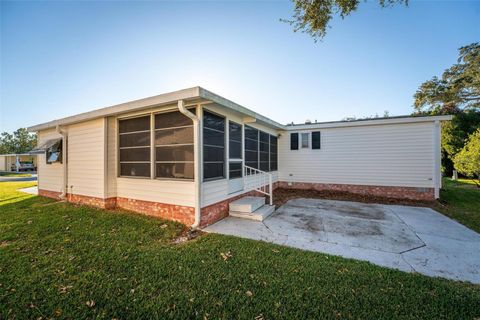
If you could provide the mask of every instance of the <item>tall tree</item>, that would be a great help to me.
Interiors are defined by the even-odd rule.
[[[29,151],[35,147],[37,138],[35,134],[29,133],[26,128],[20,128],[12,134],[4,132],[0,135],[0,154],[19,153],[24,153]]]
[[[358,9],[358,7],[361,2],[360,0],[292,0],[295,7],[292,19],[282,19],[282,21],[286,22],[293,26],[295,32],[300,31],[309,35],[317,41],[323,39],[326,35],[329,24],[334,15],[339,15],[342,19]],[[408,0],[378,0],[379,4],[382,8],[398,4],[408,5]]]
[[[459,56],[456,64],[444,71],[442,78],[434,77],[430,80],[423,83],[414,95],[415,101],[414,103],[415,111],[419,113],[440,113],[447,114],[456,109],[469,110],[478,110],[480,107],[480,43],[473,43],[459,49]]]
[[[441,78],[435,77],[423,83],[414,95],[414,114],[419,115],[434,115],[449,114],[454,116],[452,121],[444,124],[442,127],[442,163],[445,173],[450,174],[453,169],[453,158],[464,146],[468,137],[480,127],[480,43],[472,43],[459,49],[459,56],[456,64],[444,71]]]

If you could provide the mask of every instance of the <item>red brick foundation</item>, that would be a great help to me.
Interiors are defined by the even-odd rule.
[[[116,200],[116,207],[141,213],[148,215],[162,218],[179,222],[184,224],[190,226],[194,223],[195,213],[195,208],[193,207],[184,206],[160,203],[156,202],[147,201],[117,197]]]
[[[68,194],[67,199],[69,202],[93,206],[108,209],[120,208],[133,211],[151,216],[158,217],[179,222],[189,226],[194,223],[195,209],[192,207],[176,205],[118,197],[114,197],[105,199],[80,195]],[[294,182],[290,185],[283,181],[274,183],[273,188],[298,189],[319,190],[317,191],[329,190],[347,192],[358,194],[384,197],[398,199],[406,199],[426,201],[432,201],[435,199],[434,192],[434,188],[399,187],[336,184],[302,183]],[[250,191],[205,207],[201,209],[201,217],[200,226],[204,227],[209,225],[228,216],[229,210],[229,203],[245,196],[265,196],[254,191]],[[56,199],[58,200],[61,193],[57,192],[39,189],[39,195]]]
[[[376,186],[358,185],[336,184],[307,183],[299,182],[292,182],[290,186],[288,182],[282,181],[278,183],[279,188],[292,189],[304,189],[322,191],[326,190],[348,192],[356,194],[377,196],[398,199],[405,199],[425,201],[431,201],[435,200],[435,195],[434,188],[401,187],[387,186]]]
[[[105,199],[96,197],[80,195],[72,194],[67,194],[67,201],[73,203],[91,206],[107,209],[114,209],[116,206],[116,198],[107,198]]]
[[[60,198],[61,192],[50,191],[48,190],[39,189],[38,191],[38,195],[41,196],[51,198],[58,200],[60,200]]]
[[[147,201],[117,197],[113,197],[104,199],[96,197],[72,194],[67,194],[67,201],[72,203],[107,209],[112,209],[119,208],[136,212],[179,222],[189,226],[194,223],[195,208],[191,207],[160,203],[156,202]],[[38,195],[60,200],[61,192],[38,189]]]

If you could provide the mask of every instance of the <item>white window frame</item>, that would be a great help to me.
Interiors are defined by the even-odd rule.
[[[156,154],[156,147],[178,146],[182,146],[191,145],[194,147],[195,143],[195,132],[194,134],[192,143],[175,144],[165,145],[156,145],[156,132],[160,131],[185,128],[189,128],[191,127],[194,131],[194,127],[193,120],[191,125],[178,126],[156,129],[155,126],[155,119],[156,115],[164,114],[174,112],[178,112],[178,110],[164,110],[152,113],[151,118],[152,138],[151,136],[152,144],[152,158],[153,160],[152,179],[159,180],[187,181],[194,181],[194,178],[184,178],[162,177],[157,177],[157,172],[156,163],[187,163],[195,165],[195,156],[193,161],[157,161]],[[196,108],[187,108],[191,110]]]
[[[310,149],[310,145],[311,137],[310,132],[301,132],[300,135],[300,149]],[[307,144],[308,145],[304,146],[304,139],[305,135],[307,138]]]
[[[140,179],[152,179],[152,157],[151,159],[152,153],[151,149],[152,147],[152,140],[149,145],[150,151],[150,161],[148,162],[150,165],[150,177],[144,176],[137,176],[121,175],[121,163],[147,163],[147,161],[120,161],[120,150],[123,149],[146,148],[147,146],[122,147],[120,147],[120,135],[126,135],[136,133],[146,132],[150,132],[150,141],[152,138],[152,113],[144,113],[142,114],[135,115],[124,117],[117,117],[116,121],[117,125],[117,146],[116,144],[117,150],[117,178]],[[148,115],[150,118],[150,130],[144,130],[136,131],[125,133],[120,133],[120,121],[138,118],[147,117]]]

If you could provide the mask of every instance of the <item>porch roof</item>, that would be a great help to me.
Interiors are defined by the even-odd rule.
[[[39,131],[59,126],[72,124],[104,117],[118,115],[123,113],[167,105],[177,102],[179,100],[184,100],[187,105],[192,105],[198,103],[214,102],[224,107],[234,110],[254,119],[261,123],[276,129],[285,129],[285,126],[257,113],[234,102],[220,96],[201,87],[198,86],[181,90],[141,99],[111,106],[63,118],[32,126],[28,127],[28,131],[33,132]]]

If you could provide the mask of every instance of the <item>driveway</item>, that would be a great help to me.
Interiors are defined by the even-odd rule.
[[[9,176],[11,177],[0,176],[0,182],[18,182],[33,181],[37,181],[37,174],[35,173],[28,177],[21,177]]]
[[[410,272],[417,272],[422,274],[475,283],[480,283],[480,235],[464,226],[429,208],[392,205],[368,204],[353,202],[312,199],[295,199],[289,201],[268,218],[261,222],[232,217],[228,217],[204,229],[204,231],[261,240],[287,246],[368,261],[378,265]]]

